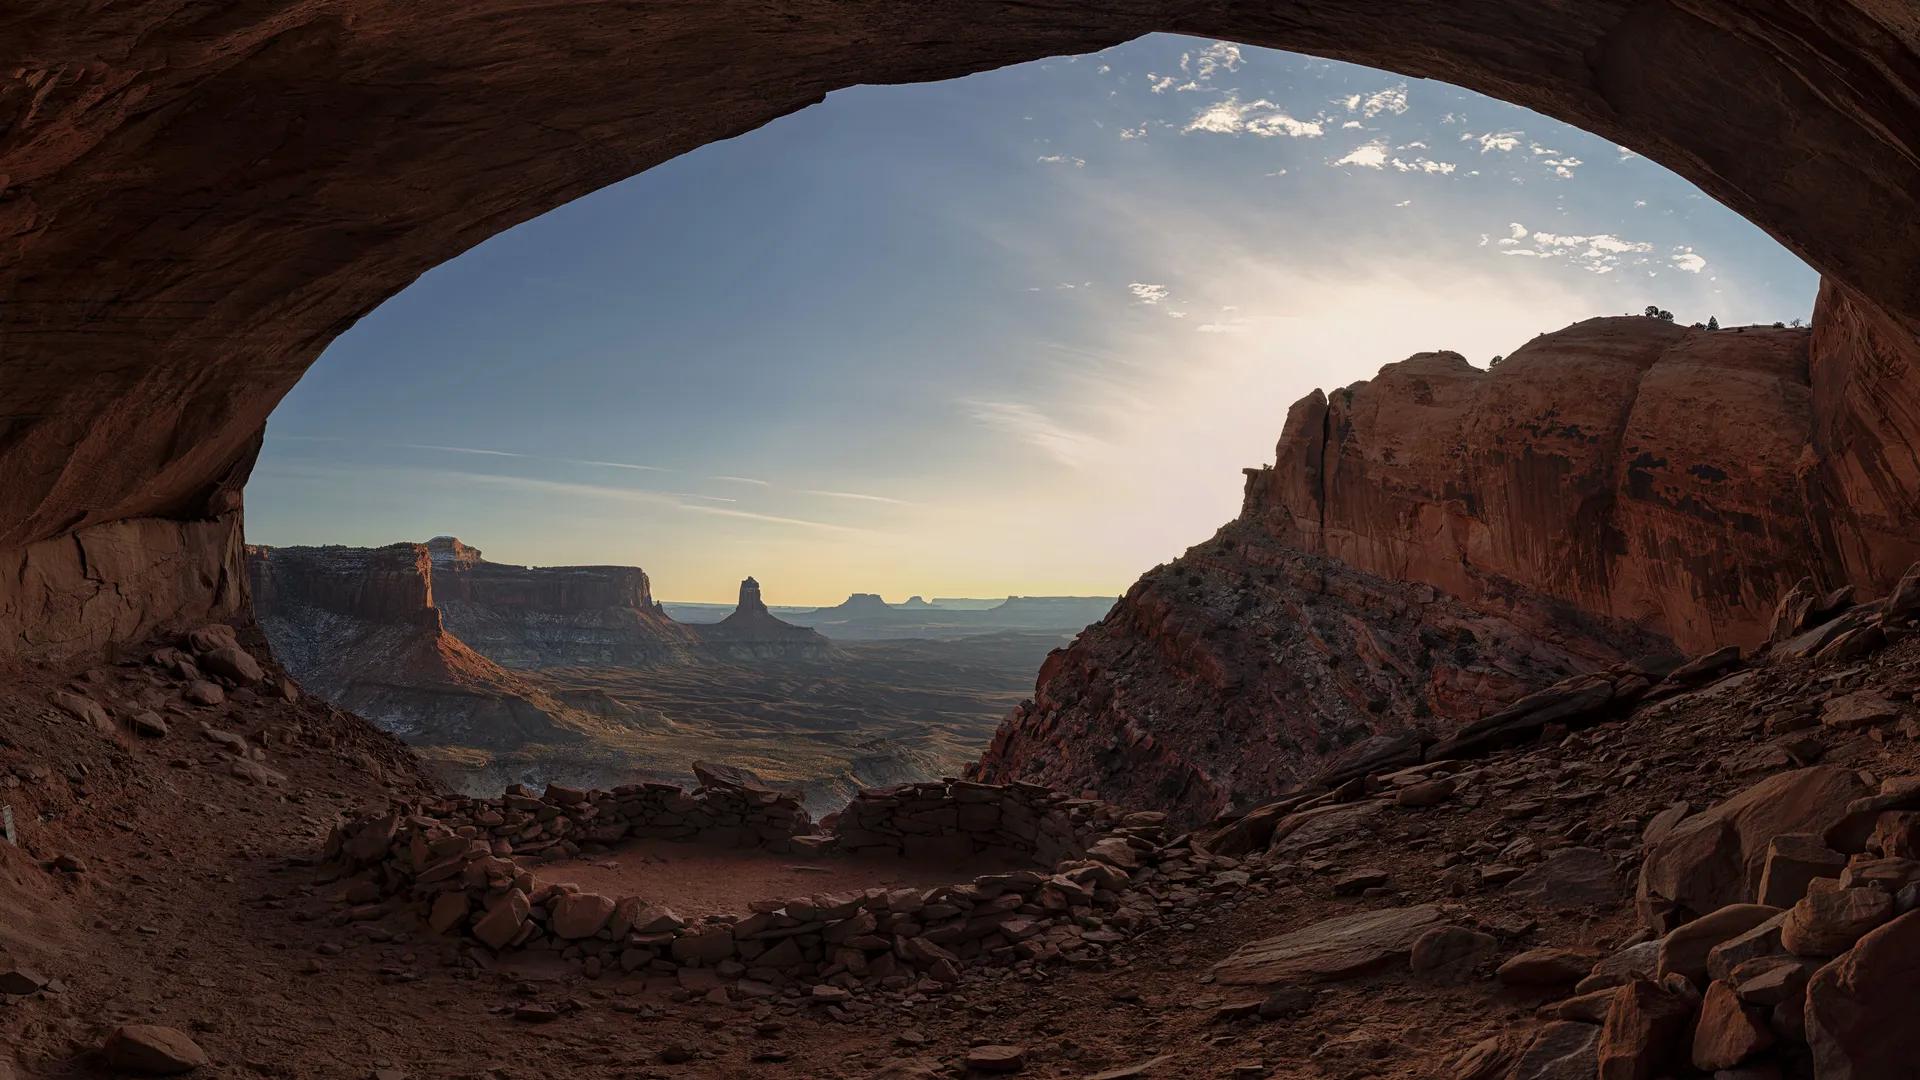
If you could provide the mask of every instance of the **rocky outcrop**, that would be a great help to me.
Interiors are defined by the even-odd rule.
[[[718,623],[687,627],[698,639],[704,656],[715,659],[747,662],[767,660],[819,660],[828,658],[832,648],[829,640],[816,631],[784,622],[769,612],[761,597],[759,584],[752,576],[742,580],[738,603],[734,612]]]
[[[672,621],[652,598],[648,577],[641,568],[624,566],[525,567],[486,561],[480,550],[443,535],[424,545],[431,556],[436,606],[443,612],[449,629],[493,661],[513,669],[579,665],[639,666],[687,658],[695,640],[690,629]]]
[[[1349,759],[1360,761],[1401,753],[1419,761],[1421,747],[1503,703],[1574,672],[1593,670],[1665,647],[1664,641],[1633,626],[1593,617],[1545,597],[1505,615],[1487,614],[1426,584],[1390,581],[1290,547],[1251,522],[1240,521],[1137,582],[1105,618],[1046,660],[1032,700],[1010,714],[970,776],[994,782],[1024,780],[1169,812],[1189,822],[1292,789]]]
[[[1452,353],[1422,353],[1329,396],[1316,391],[1289,410],[1272,467],[1248,470],[1243,514],[1211,542],[1146,575],[1111,614],[1043,667],[1033,700],[1010,715],[975,772],[988,780],[1028,779],[1193,816],[1283,791],[1339,764],[1340,751],[1363,756],[1452,735],[1500,735],[1507,703],[1566,676],[1649,655],[1765,642],[1780,598],[1804,578],[1883,593],[1908,563],[1920,513],[1910,499],[1901,431],[1919,429],[1898,394],[1825,387],[1812,363],[1896,372],[1901,355],[1868,354],[1886,326],[1840,341],[1787,328],[1692,331],[1654,318],[1591,319],[1528,343],[1489,372]],[[1837,325],[1847,308],[1833,293],[1823,298],[1822,318]],[[1611,701],[1621,681],[1602,678],[1591,687]]]
[[[1273,468],[1249,474],[1245,514],[1284,542],[1386,577],[1427,582],[1486,610],[1499,611],[1539,593],[1665,634],[1690,651],[1765,640],[1777,598],[1803,576],[1880,592],[1914,559],[1920,522],[1911,454],[1894,429],[1920,420],[1900,414],[1898,400],[1878,406],[1889,420],[1869,433],[1858,427],[1862,402],[1811,378],[1810,349],[1832,368],[1850,367],[1835,358],[1857,348],[1789,329],[1688,330],[1654,318],[1596,318],[1535,339],[1488,372],[1454,353],[1430,353],[1385,367],[1375,379],[1301,400],[1290,411]],[[1830,427],[1855,436],[1822,435]]]
[[[732,137],[847,86],[945,78],[1025,60],[1098,49],[1157,29],[1295,49],[1459,84],[1546,112],[1648,154],[1762,227],[1852,294],[1858,325],[1908,350],[1920,323],[1920,164],[1912,150],[1920,90],[1920,25],[1894,0],[1785,5],[1757,0],[1598,0],[1573,6],[1486,0],[1432,6],[1350,0],[1291,6],[1164,3],[762,5],[739,0],[659,11],[492,1],[419,7],[369,1],[267,0],[210,20],[198,5],[89,5],[27,0],[0,13],[12,63],[0,79],[0,297],[0,547],[10,551],[114,521],[195,521],[235,511],[265,417],[336,334],[427,270],[503,229],[713,140]],[[1865,438],[1903,421],[1864,402],[1832,430]],[[145,608],[140,622],[215,606],[216,582],[202,581],[169,612]],[[1848,474],[1872,486],[1881,454],[1865,444],[1844,452]],[[210,564],[227,543],[196,535],[189,563]],[[1836,371],[1837,383],[1914,385],[1911,373],[1859,379]],[[39,640],[29,632],[5,639],[15,649]]]
[[[309,691],[357,713],[414,744],[499,749],[580,742],[599,726],[594,718],[555,699],[547,691],[482,656],[445,628],[436,601],[433,563],[425,544],[397,544],[379,548],[248,546],[247,557],[259,621],[282,665]]]

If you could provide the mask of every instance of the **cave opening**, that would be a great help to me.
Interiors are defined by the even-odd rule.
[[[1101,616],[1137,577],[1243,513],[1242,467],[1269,463],[1290,401],[1355,382],[1411,355],[1451,350],[1435,415],[1462,413],[1460,381],[1537,336],[1598,316],[1677,308],[1682,324],[1779,329],[1780,355],[1802,351],[1816,277],[1771,239],[1673,174],[1605,138],[1450,84],[1221,41],[1160,35],[941,83],[852,89],[738,138],[702,148],[517,226],[432,271],[345,332],[275,413],[247,490],[252,598],[280,658],[310,688],[414,741],[460,789],[684,779],[693,760],[724,760],[803,787],[821,814],[862,788],[962,773],[1032,688],[1043,658]],[[1360,669],[1329,681],[1346,708],[1408,726],[1432,716],[1434,701]],[[1285,674],[1297,634],[1280,628],[1248,663]],[[1634,384],[1672,339],[1618,342]],[[1261,589],[1241,587],[1227,617],[1268,618]],[[1269,766],[1236,786],[1265,793],[1301,779]],[[1188,571],[1184,600],[1204,608],[1217,583]],[[1410,405],[1436,406],[1431,376],[1414,374]],[[1568,653],[1543,669],[1560,675],[1595,658]],[[1349,717],[1342,746],[1380,728]],[[1638,597],[1624,619],[1668,614]],[[1337,639],[1338,613],[1310,630]],[[1557,493],[1536,516],[1557,526]]]

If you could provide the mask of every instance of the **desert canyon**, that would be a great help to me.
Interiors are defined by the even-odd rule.
[[[1920,482],[1920,20],[1897,0],[1240,4],[568,5],[321,3],[77,5],[31,1],[0,14],[11,60],[0,82],[0,546],[0,649],[10,674],[0,698],[0,1079],[109,1075],[340,1077],[1311,1077],[1484,1080],[1901,1080],[1920,1050]],[[1689,328],[1649,316],[1596,317],[1532,339],[1488,370],[1446,351],[1382,358],[1378,376],[1277,409],[1275,461],[1247,469],[1240,516],[1097,611],[1012,597],[998,618],[857,597],[807,616],[770,609],[750,576],[724,618],[670,615],[639,566],[508,566],[451,537],[368,548],[247,545],[241,500],[270,411],[333,337],[420,274],[509,225],[854,83],[926,80],[1109,45],[1153,30],[1204,33],[1453,81],[1581,125],[1661,162],[1770,233],[1824,276],[1810,327]],[[894,686],[903,723],[846,716],[873,701]],[[1091,623],[1068,643],[1047,632],[1063,610]]]

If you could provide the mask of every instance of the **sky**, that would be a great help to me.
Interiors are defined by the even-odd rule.
[[[1768,322],[1809,317],[1818,278],[1770,238],[1660,166],[1578,128],[1445,84],[1224,42],[1156,34],[1097,54],[1057,58],[929,85],[851,88],[751,133],[692,152],[502,233],[425,275],[339,337],[275,412],[247,496],[250,542],[375,545],[452,533],[503,563],[642,565],[662,599],[726,602],[752,573],[772,604],[831,604],[858,590],[887,596],[1117,595],[1145,570],[1204,540],[1238,512],[1244,468],[1269,463],[1288,405],[1313,389],[1347,385],[1415,352],[1451,348],[1479,364],[1579,319],[1661,305],[1683,321]]]

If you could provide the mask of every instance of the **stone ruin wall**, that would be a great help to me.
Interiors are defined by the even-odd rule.
[[[1069,798],[1033,785],[989,785],[947,780],[865,791],[817,828],[792,794],[722,780],[688,792],[669,784],[647,783],[594,792],[551,786],[539,796],[517,785],[498,799],[447,797],[360,818],[335,828],[324,851],[329,881],[346,882],[347,920],[379,919],[399,907],[413,907],[435,933],[466,936],[496,953],[524,949],[556,950],[594,974],[614,968],[665,975],[706,967],[751,984],[834,977],[956,980],[961,966],[975,959],[1015,962],[1103,944],[1100,930],[1067,925],[1071,913],[1118,906],[1116,895],[1164,839],[1164,814],[1126,812],[1103,802]],[[1033,863],[1033,867],[926,889],[869,889],[859,893],[754,901],[741,913],[688,921],[642,896],[608,897],[539,878],[536,862],[605,850],[627,839],[650,839],[789,852],[963,859],[987,855]]]

